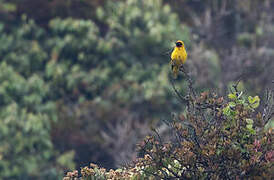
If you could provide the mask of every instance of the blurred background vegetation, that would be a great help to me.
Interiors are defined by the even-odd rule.
[[[127,163],[136,157],[135,144],[151,132],[150,127],[155,125],[161,129],[160,133],[164,135],[166,127],[160,121],[170,118],[170,112],[184,110],[174,94],[170,82],[169,53],[177,39],[184,40],[189,56],[186,67],[195,80],[195,87],[199,90],[215,89],[217,93],[225,94],[230,83],[241,79],[241,88],[251,94],[263,96],[264,90],[270,86],[274,76],[274,2],[270,0],[165,0],[121,0],[117,1],[97,0],[0,0],[0,179],[56,179],[62,177],[64,172],[94,162],[107,168],[115,168]],[[175,83],[182,93],[186,88],[186,82],[181,75]]]

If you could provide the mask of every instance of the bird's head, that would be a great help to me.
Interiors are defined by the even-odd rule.
[[[178,47],[184,47],[184,42],[180,40],[179,40],[175,42],[177,48]]]

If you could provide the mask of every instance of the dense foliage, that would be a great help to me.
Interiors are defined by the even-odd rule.
[[[174,137],[173,141],[164,142],[155,129],[155,136],[148,136],[139,146],[140,151],[144,157],[136,160],[133,165],[120,169],[107,171],[103,168],[99,168],[97,165],[93,164],[89,167],[82,168],[80,175],[77,171],[69,172],[63,180],[78,179],[79,175],[83,179],[251,179],[271,179],[273,172],[274,155],[273,146],[274,135],[273,128],[267,129],[264,128],[269,121],[274,111],[269,112],[266,106],[263,113],[254,111],[260,105],[260,98],[257,96],[254,97],[248,96],[238,89],[236,84],[233,92],[228,95],[228,101],[222,97],[218,97],[215,93],[203,92],[197,98],[194,91],[190,85],[190,93],[185,97],[178,93],[182,101],[186,101],[188,105],[187,112],[179,115],[173,114],[173,120],[168,122]],[[267,103],[273,103],[273,91],[268,93],[271,97],[271,102]]]
[[[168,127],[162,124],[161,120],[170,118],[170,112],[185,112],[186,101],[181,105],[174,95],[170,81],[169,53],[175,40],[184,39],[189,57],[186,68],[195,79],[193,86],[198,92],[213,88],[224,96],[227,89],[226,85],[241,78],[240,86],[252,95],[262,93],[274,78],[273,43],[273,3],[269,0],[248,0],[240,1],[232,0],[195,1],[128,0],[114,1],[92,0],[49,0],[0,0],[0,179],[56,179],[62,177],[63,172],[84,166],[94,161],[107,168],[115,168],[137,157],[136,144],[151,132],[150,126],[159,128],[162,139],[171,139]],[[180,88],[177,92],[187,92],[187,78],[182,75],[174,83]]]

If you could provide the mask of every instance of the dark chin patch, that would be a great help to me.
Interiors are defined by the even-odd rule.
[[[176,42],[176,47],[181,47],[182,45],[182,43],[180,42]]]

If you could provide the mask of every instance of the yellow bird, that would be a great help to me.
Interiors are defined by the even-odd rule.
[[[187,58],[187,53],[184,46],[184,42],[180,40],[179,40],[175,42],[176,46],[175,46],[173,51],[171,55],[171,67],[173,74],[174,79],[176,79],[178,75],[180,67],[184,64]]]

